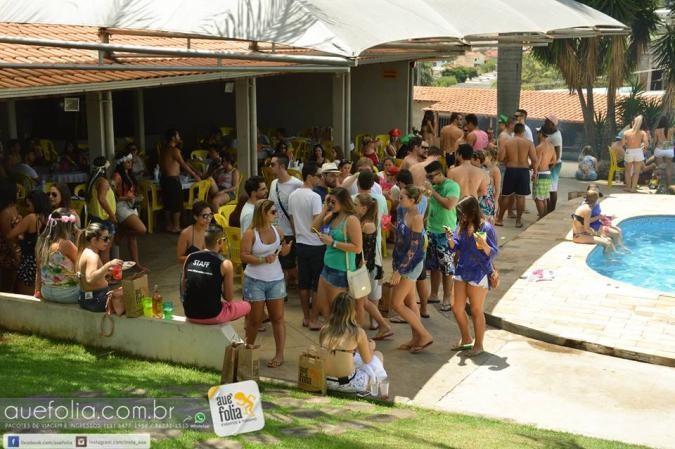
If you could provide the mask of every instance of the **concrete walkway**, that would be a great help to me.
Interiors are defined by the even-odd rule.
[[[434,336],[435,342],[423,353],[414,355],[404,351],[397,351],[396,347],[409,339],[410,331],[406,324],[394,324],[396,334],[392,340],[378,343],[378,348],[384,353],[386,366],[391,378],[391,392],[398,400],[426,407],[436,407],[449,411],[484,414],[566,431],[663,447],[675,447],[672,426],[674,408],[666,405],[675,404],[675,372],[671,369],[572,350],[535,341],[500,330],[488,330],[485,343],[488,353],[473,359],[467,359],[449,349],[460,338],[452,313],[443,313],[430,306],[431,317],[423,322]],[[175,261],[175,235],[156,234],[140,239],[142,262],[151,269],[150,283],[157,283],[163,295],[174,302],[177,315],[182,312],[177,292],[179,268]],[[261,362],[261,375],[293,381],[297,380],[297,362],[299,354],[310,345],[318,345],[318,334],[301,327],[301,314],[297,294],[293,290],[286,305],[286,362],[279,368],[271,369]],[[585,184],[571,179],[561,179],[560,203],[566,202],[568,192],[585,190]],[[506,220],[506,226],[497,230],[502,245],[524,230],[513,227],[513,220]],[[274,346],[271,329],[263,333],[262,361],[273,357]],[[526,207],[532,212],[522,217],[527,228],[536,218],[534,203],[529,199]],[[510,277],[508,264],[497,263],[506,278]],[[237,331],[243,334],[243,322],[234,323]],[[565,165],[562,173],[571,172],[574,167]],[[384,267],[389,272],[391,263],[387,260]],[[611,398],[613,402],[604,403],[602,398]]]

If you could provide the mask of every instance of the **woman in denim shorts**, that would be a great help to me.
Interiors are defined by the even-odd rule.
[[[276,350],[274,358],[268,362],[268,367],[273,368],[280,366],[284,359],[285,330],[284,321],[284,298],[286,294],[286,288],[284,276],[278,256],[284,256],[288,254],[291,248],[291,244],[285,242],[283,232],[273,224],[276,219],[277,210],[273,201],[262,199],[256,203],[251,226],[242,236],[241,249],[241,261],[247,265],[244,271],[243,290],[243,299],[251,304],[251,311],[246,317],[246,344],[250,347],[254,346],[257,333],[262,321],[265,304],[272,324]]]
[[[348,287],[347,278],[347,271],[356,271],[356,254],[362,252],[362,233],[360,221],[356,216],[355,206],[349,192],[343,188],[335,188],[327,197],[322,211],[313,222],[313,227],[320,232],[319,237],[326,246],[326,251],[324,257],[324,266],[319,281],[316,300],[316,307],[312,307],[310,316],[309,329],[316,331],[320,330],[318,319],[319,311],[326,320],[329,315],[329,308],[332,301],[339,293],[347,291]]]

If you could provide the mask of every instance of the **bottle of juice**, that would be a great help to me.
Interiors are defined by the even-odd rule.
[[[162,297],[158,290],[158,286],[155,284],[152,299],[152,309],[154,318],[162,319],[164,314],[163,309],[163,302]]]

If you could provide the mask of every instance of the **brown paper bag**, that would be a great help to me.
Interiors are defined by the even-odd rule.
[[[237,371],[239,348],[242,343],[233,343],[225,348],[224,358],[221,373],[221,384],[227,384],[237,382]]]
[[[306,351],[300,355],[299,360],[298,387],[302,390],[310,392],[325,394],[327,388],[326,383],[324,362],[319,355],[310,351]]]
[[[378,308],[381,313],[383,317],[388,317],[390,312],[391,306],[391,301],[392,289],[390,283],[387,282],[382,284],[382,297],[378,304]]]
[[[237,381],[252,380],[259,381],[259,348],[248,348],[243,344],[238,347],[237,373],[236,373]]]
[[[149,296],[148,279],[146,273],[141,273],[131,278],[122,280],[124,309],[128,318],[138,317],[143,315],[142,296]]]

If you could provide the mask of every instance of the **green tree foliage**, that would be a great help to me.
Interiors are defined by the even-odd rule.
[[[439,78],[434,80],[433,85],[437,87],[447,87],[452,86],[458,84],[458,80],[453,76],[442,76]]]
[[[461,67],[457,67],[446,69],[442,72],[442,77],[454,77],[458,83],[464,83],[468,79],[473,78],[478,76],[478,70],[473,67]]]
[[[529,90],[538,90],[562,88],[566,87],[565,81],[557,67],[552,65],[547,65],[539,60],[530,52],[526,52],[523,56],[521,80],[522,84],[522,89]]]
[[[432,63],[428,62],[423,62],[417,64],[416,69],[418,74],[417,79],[417,85],[426,86],[431,86],[434,84],[434,80],[432,68]]]

